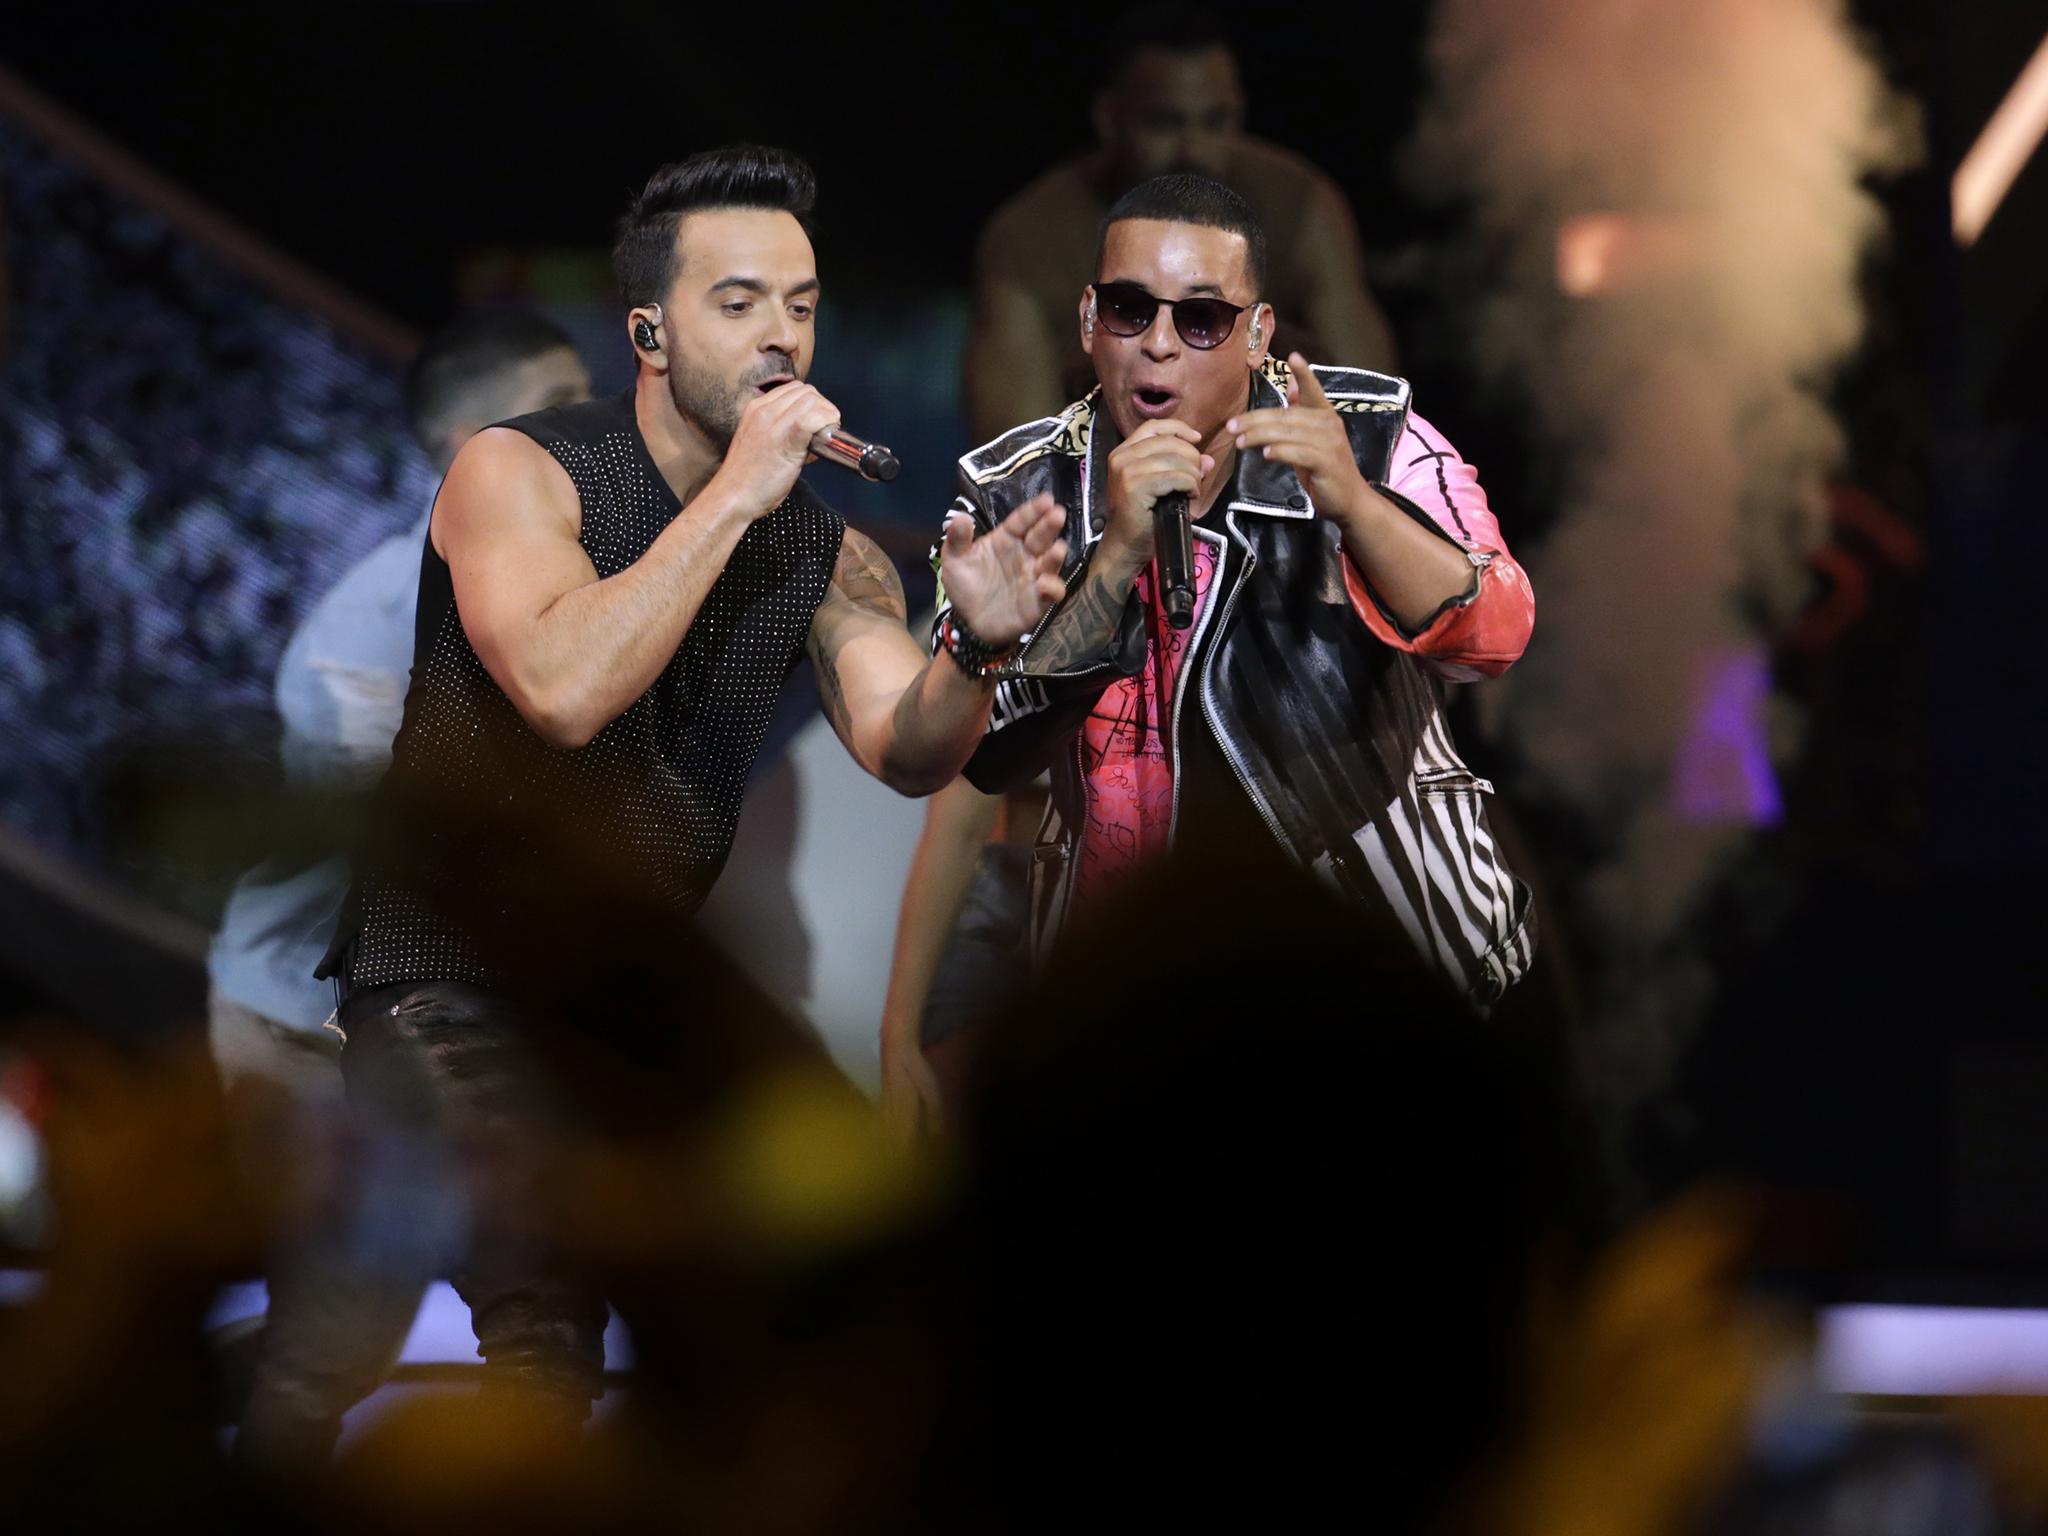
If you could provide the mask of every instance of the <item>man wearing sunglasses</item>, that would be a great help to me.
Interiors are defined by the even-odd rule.
[[[1397,921],[1419,951],[1478,1005],[1490,1004],[1529,968],[1535,939],[1529,892],[1500,859],[1483,808],[1491,788],[1459,759],[1442,708],[1442,682],[1499,675],[1521,654],[1533,622],[1533,594],[1505,546],[1474,472],[1441,435],[1411,411],[1407,382],[1373,372],[1271,358],[1263,233],[1247,205],[1226,186],[1178,173],[1144,182],[1113,205],[1102,225],[1096,279],[1080,296],[1079,329],[1098,387],[1057,416],[1016,428],[961,460],[962,492],[952,512],[991,529],[1013,508],[1047,492],[1068,509],[1065,599],[1013,653],[991,659],[1003,677],[987,733],[965,773],[978,788],[995,792],[1050,766],[1054,796],[1035,851],[1031,904],[1034,950],[1103,900],[1133,867],[1169,852],[1199,858],[1256,858],[1276,847],[1373,913]],[[1194,527],[1195,615],[1184,630],[1169,625],[1156,598],[1155,508],[1171,495],[1185,496]],[[935,636],[956,646],[959,623],[941,598]]]

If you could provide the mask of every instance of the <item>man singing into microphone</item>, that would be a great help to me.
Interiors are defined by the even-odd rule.
[[[1095,281],[1080,294],[1079,329],[1099,387],[1056,417],[1021,426],[963,458],[956,510],[988,529],[1050,495],[1068,507],[1067,597],[1007,663],[987,736],[965,774],[993,793],[1051,765],[1054,794],[1033,861],[1033,950],[1089,911],[1133,866],[1171,850],[1204,859],[1278,851],[1320,874],[1369,913],[1397,922],[1423,956],[1479,1007],[1492,1003],[1529,968],[1535,938],[1529,893],[1500,860],[1483,808],[1491,788],[1459,759],[1442,712],[1441,680],[1499,675],[1522,653],[1533,624],[1533,593],[1504,543],[1474,473],[1443,436],[1411,411],[1407,382],[1368,371],[1271,359],[1264,237],[1246,202],[1219,182],[1180,173],[1142,183],[1113,204],[1102,225]],[[1177,508],[1192,518],[1192,622],[1174,628],[1162,606],[1154,536]]]
[[[430,1124],[447,1141],[533,1113],[521,979],[560,971],[573,936],[546,932],[550,871],[605,870],[605,887],[688,914],[704,900],[732,845],[745,781],[787,672],[808,653],[833,727],[862,767],[905,794],[926,794],[952,780],[982,735],[994,692],[988,661],[1039,621],[1059,594],[1064,512],[1050,495],[1030,495],[982,531],[956,518],[942,560],[955,611],[945,652],[930,658],[906,628],[904,591],[889,560],[797,479],[819,433],[838,424],[839,411],[808,383],[820,284],[807,227],[815,191],[810,168],[786,152],[741,145],[659,170],[623,217],[614,255],[638,377],[623,395],[529,415],[477,433],[454,459],[433,510],[423,561],[412,682],[384,789],[386,840],[362,870],[323,972],[338,978],[343,1072],[357,1116],[373,1126]],[[493,1383],[522,1387],[575,1423],[601,1388],[605,1299],[583,1280],[540,1261],[526,1242],[473,1242],[455,1269]],[[326,1343],[264,1368],[294,1375],[304,1406],[300,1460],[325,1454],[347,1405],[372,1387],[412,1316],[377,1304],[377,1288],[338,1286]]]

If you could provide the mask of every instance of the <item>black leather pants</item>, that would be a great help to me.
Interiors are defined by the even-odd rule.
[[[372,1232],[350,1244],[334,1243],[327,1264],[306,1266],[274,1301],[263,1356],[238,1445],[238,1457],[275,1466],[303,1466],[329,1455],[346,1409],[377,1386],[402,1345],[426,1283],[446,1272],[467,1304],[486,1369],[484,1390],[525,1392],[567,1428],[581,1423],[602,1389],[605,1297],[506,1214],[518,1211],[522,1161],[544,1156],[550,1120],[547,1092],[522,1051],[517,1010],[495,995],[457,983],[398,984],[354,994],[340,1011],[347,1042],[340,1057],[352,1116],[368,1149],[423,1148],[410,1193],[378,1202],[386,1228],[412,1222],[441,1234]],[[465,1241],[441,1218],[451,1200],[470,1214]]]

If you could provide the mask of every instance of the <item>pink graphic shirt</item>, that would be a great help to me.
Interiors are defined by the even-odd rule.
[[[1135,677],[1120,679],[1104,692],[1080,733],[1084,775],[1091,787],[1088,822],[1078,845],[1073,901],[1081,907],[1110,890],[1136,866],[1167,849],[1173,812],[1172,708],[1183,659],[1202,627],[1219,564],[1217,545],[1199,537],[1194,542],[1196,599],[1194,623],[1186,630],[1173,629],[1154,600],[1153,569],[1148,565],[1135,581],[1147,623],[1148,645],[1145,666]]]

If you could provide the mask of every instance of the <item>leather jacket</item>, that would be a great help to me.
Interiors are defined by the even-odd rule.
[[[1411,634],[1387,613],[1343,552],[1336,523],[1319,517],[1294,472],[1254,451],[1240,452],[1224,523],[1240,554],[1226,587],[1204,595],[1177,667],[1159,674],[1155,768],[1178,775],[1178,722],[1198,708],[1259,818],[1288,855],[1366,909],[1398,921],[1418,950],[1476,1004],[1489,1005],[1528,970],[1536,927],[1529,890],[1507,867],[1486,823],[1485,800],[1493,789],[1459,758],[1442,709],[1442,682],[1498,674],[1522,652],[1534,614],[1527,579],[1507,552],[1470,470],[1428,425],[1411,418],[1407,382],[1359,369],[1317,366],[1314,371],[1343,420],[1364,477],[1426,527],[1462,548],[1474,568],[1472,587]],[[987,733],[964,772],[979,789],[999,792],[1050,768],[1053,794],[1033,854],[1030,902],[1033,953],[1041,958],[1073,907],[1076,871],[1103,830],[1108,780],[1128,781],[1131,764],[1091,722],[1109,690],[1132,687],[1157,643],[1148,572],[1131,595],[1115,638],[1100,656],[1057,672],[1033,669],[1031,635],[1002,674]],[[1076,590],[1106,524],[1106,460],[1119,438],[1096,392],[1054,417],[1019,427],[959,460],[961,493],[954,505],[984,531],[1031,497],[1048,491],[1068,509],[1066,585]],[[1274,359],[1252,375],[1250,409],[1286,404],[1286,365]],[[1436,516],[1390,481],[1443,490]],[[942,589],[933,635],[949,609]]]

